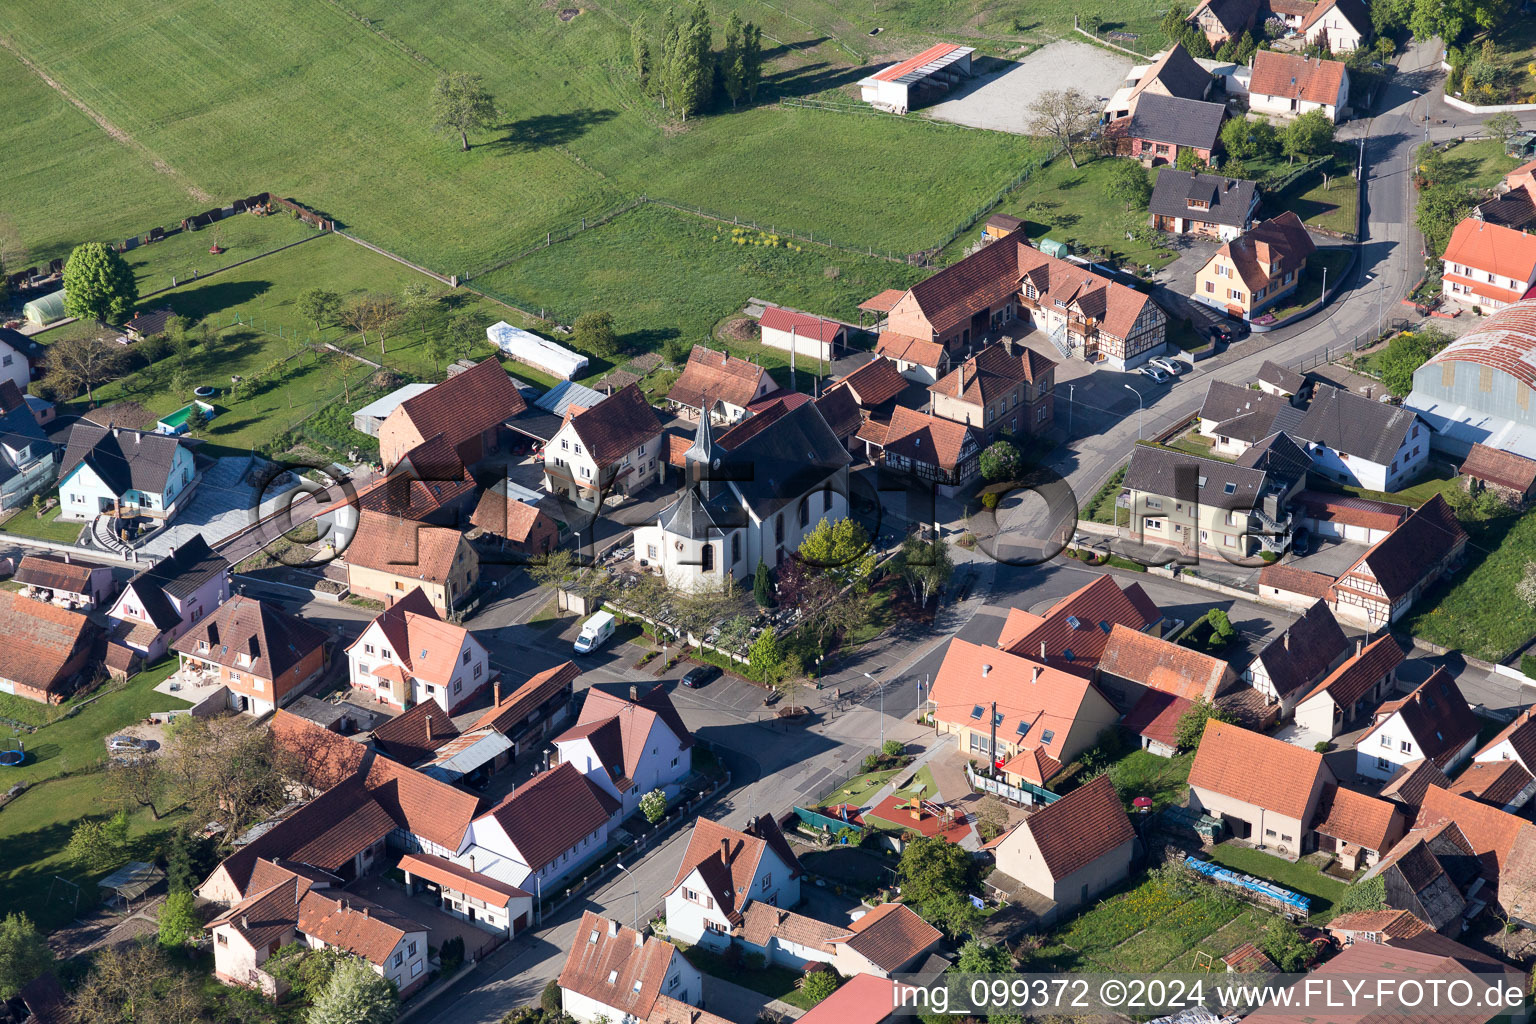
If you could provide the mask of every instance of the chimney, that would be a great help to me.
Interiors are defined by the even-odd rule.
[[[500,699],[500,691],[501,683],[499,677],[493,684],[493,707],[499,707],[501,702]]]
[[[219,629],[216,621],[208,623],[208,641],[211,647],[219,643]]]
[[[983,664],[981,668],[981,673],[983,678],[988,677],[993,667],[989,664]]]
[[[1290,635],[1288,629],[1282,636],[1282,641],[1283,649],[1288,653],[1290,649],[1290,643],[1289,645]]]
[[[426,737],[429,744],[433,739],[433,734],[432,715],[427,715],[425,721]]]
[[[63,560],[66,564],[70,564],[70,553],[66,550],[63,554]]]
[[[365,906],[362,910],[362,913],[365,918],[368,918],[370,916],[370,912],[369,908]]]
[[[1037,665],[1033,669],[1031,681],[1032,684],[1037,683],[1042,671],[1042,667]]]
[[[469,854],[469,867],[473,873],[476,869],[475,864],[476,860],[476,856],[473,854]]]
[[[730,843],[728,838],[721,837],[721,856],[725,864],[729,865],[731,861]]]
[[[141,443],[142,437],[142,432],[135,432],[133,436],[134,436],[134,442],[137,446],[137,444]]]
[[[957,397],[963,398],[965,386],[965,365],[962,361],[958,368],[958,384]]]
[[[644,936],[638,929],[635,933],[634,945],[635,944],[636,949],[643,948],[644,944]]]
[[[1355,646],[1355,654],[1357,657],[1362,653],[1363,647],[1363,638],[1357,638]]]
[[[607,932],[610,937],[615,937],[618,933],[618,923],[615,921],[610,919],[607,923]]]
[[[1042,640],[1040,646],[1040,656],[1042,660],[1047,659],[1047,646],[1046,641]]]
[[[638,700],[638,686],[632,683],[629,688],[629,697],[632,702]]]
[[[112,429],[112,433],[115,439],[120,436],[120,430],[115,425]]]

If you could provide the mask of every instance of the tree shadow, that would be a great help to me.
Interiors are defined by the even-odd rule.
[[[845,86],[853,84],[865,77],[867,69],[833,65],[827,62],[820,62],[787,69],[764,78],[764,90],[768,95],[776,97],[802,97],[840,89]]]
[[[810,50],[831,39],[828,35],[798,42],[780,44],[762,51],[762,59],[765,64],[794,52]]]
[[[498,126],[497,130],[506,133],[503,137],[481,145],[504,151],[532,151],[555,145],[567,144],[579,138],[592,128],[617,116],[616,110],[584,108],[566,113],[535,115]]]
[[[648,328],[625,333],[619,336],[626,351],[639,353],[654,350],[667,340],[680,336],[681,330],[672,327]]]
[[[271,282],[262,280],[224,281],[202,285],[193,289],[179,291],[176,296],[175,304],[180,314],[197,319],[249,302],[265,294],[272,286]]]

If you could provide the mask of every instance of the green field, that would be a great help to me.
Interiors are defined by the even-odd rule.
[[[1448,582],[1438,585],[1419,601],[1401,624],[1412,635],[1446,647],[1459,649],[1474,657],[1499,662],[1536,634],[1536,611],[1517,597],[1516,590],[1536,549],[1536,511],[1468,527],[1472,535],[1467,548],[1466,566]]]

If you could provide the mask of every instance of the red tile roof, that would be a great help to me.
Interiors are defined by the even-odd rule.
[[[327,631],[287,613],[274,604],[235,594],[212,613],[201,620],[172,644],[172,649],[194,659],[244,671],[271,682],[285,677],[306,658],[324,646],[330,635]]]
[[[459,736],[460,731],[435,700],[428,700],[414,706],[373,730],[373,739],[387,755],[404,764],[413,765],[431,756],[449,741]]]
[[[474,490],[475,482],[456,451],[442,434],[438,434],[405,453],[387,476],[370,485],[352,499],[339,502],[334,509],[353,502],[360,508],[415,521],[424,521]]]
[[[572,685],[581,672],[574,662],[568,661],[537,674],[509,693],[474,722],[472,729],[489,727],[506,734],[543,703]]]
[[[886,972],[897,971],[941,939],[942,933],[901,903],[883,903],[852,922],[848,929],[853,935],[841,941]]]
[[[529,893],[487,875],[473,871],[446,859],[426,853],[410,853],[403,855],[396,866],[400,870],[497,907],[506,908],[514,899],[531,897]]]
[[[776,822],[769,816],[761,816],[750,821],[746,830],[736,830],[704,818],[697,819],[689,836],[689,842],[674,879],[673,890],[695,870],[699,871],[721,912],[734,924],[740,924],[742,907],[739,896],[749,893],[765,851],[770,849],[798,877],[801,865]]]
[[[658,437],[662,431],[660,421],[637,385],[629,385],[590,409],[580,410],[573,406],[567,413],[565,422],[572,426],[577,436],[600,466],[607,466],[626,456],[640,445]]]
[[[1474,759],[1480,759],[1485,754],[1506,741],[1511,745],[1514,754],[1529,770],[1536,766],[1536,707],[1521,713],[1474,754]]]
[[[271,720],[270,728],[274,741],[292,756],[298,759],[300,776],[309,785],[321,790],[329,789],[355,774],[368,759],[370,752],[365,745],[329,730],[319,724],[279,708]]]
[[[707,404],[711,409],[718,401],[744,409],[756,398],[768,372],[762,365],[696,344],[691,351],[683,371],[668,393],[668,400],[693,409],[701,409]],[[772,388],[770,377],[766,383]]]
[[[1408,596],[1424,579],[1426,575],[1466,546],[1467,535],[1442,495],[1437,493],[1390,534],[1372,547],[1335,584],[1336,588],[1362,591],[1369,598],[1379,601],[1383,598],[1371,588],[1362,588],[1351,582],[1351,576],[1365,566],[1389,602]]]
[[[398,827],[450,849],[457,850],[480,806],[480,799],[475,795],[395,763],[387,758],[374,758],[364,778],[368,792],[390,815]]]
[[[1227,242],[1211,257],[1212,261],[1222,257],[1229,259],[1250,290],[1266,287],[1273,275],[1289,270],[1300,270],[1306,258],[1317,250],[1298,216],[1291,210],[1277,216],[1256,224],[1244,234]]]
[[[356,895],[343,893],[334,898],[314,889],[304,896],[298,907],[298,929],[304,934],[325,944],[357,955],[380,967],[388,966],[390,954],[409,933],[429,931],[425,925]]]
[[[1054,361],[1021,344],[1005,343],[988,346],[930,386],[931,392],[957,399],[967,404],[982,407],[1013,391],[1019,384],[1040,382],[1057,365]],[[964,395],[959,393],[962,377],[964,381]]]
[[[1413,509],[1405,505],[1315,491],[1302,491],[1296,498],[1308,518],[1377,530],[1392,530],[1412,513]]]
[[[495,358],[487,358],[469,369],[402,403],[397,409],[415,428],[420,437],[429,439],[441,433],[455,449],[527,408],[526,403],[512,379]]]
[[[86,563],[66,561],[64,557],[45,555],[25,555],[17,567],[13,577],[16,582],[38,587],[75,594],[84,594],[88,590],[90,577],[95,567]],[[0,383],[11,384],[8,379]]]
[[[1251,94],[1297,99],[1328,105],[1338,105],[1341,86],[1345,73],[1345,65],[1338,61],[1302,57],[1271,50],[1260,50],[1254,54],[1249,90]]]
[[[1434,762],[1424,757],[1402,766],[1382,788],[1380,795],[1385,798],[1391,798],[1402,804],[1416,808],[1421,805],[1426,790],[1431,786],[1450,789],[1450,780]]]
[[[1137,582],[1122,588],[1114,577],[1101,575],[1058,601],[1041,617],[1012,609],[997,644],[1002,649],[1079,675],[1091,676],[1099,661],[1113,626],[1119,624],[1139,632],[1162,620],[1163,616]]]
[[[1513,453],[1474,443],[1459,470],[1460,475],[1515,490],[1523,494],[1536,485],[1536,462]]]
[[[1453,823],[1468,842],[1471,851],[1496,872],[1504,867],[1521,834],[1536,827],[1520,817],[1466,796],[1455,794],[1438,787],[1431,787],[1426,791],[1414,829],[1428,828],[1443,822]]]
[[[1128,337],[1138,319],[1151,301],[1150,296],[1066,261],[1048,255],[1022,242],[1018,247],[1018,281],[1027,280],[1033,284],[1043,302],[1053,303],[1058,299],[1080,310],[1083,315],[1097,321],[1104,332],[1120,340]],[[1162,318],[1161,311],[1154,305],[1154,312]]]
[[[648,1019],[657,1002],[674,958],[680,956],[676,947],[656,937],[645,938],[633,930],[585,910],[572,940],[573,944],[557,979],[561,989],[579,994],[630,1018]]]
[[[902,406],[895,406],[882,443],[886,453],[903,456],[917,463],[938,466],[948,472],[956,472],[961,463],[977,445],[975,436],[969,427],[962,423],[924,413]]]
[[[1108,775],[1101,775],[1026,818],[1017,828],[1032,836],[1052,879],[1058,881],[1080,870],[1132,840],[1136,832]]]
[[[859,304],[858,308],[865,311],[878,313],[890,311],[901,299],[907,293],[903,290],[891,288],[883,290],[870,298]]]
[[[1190,771],[1189,786],[1204,789],[1297,819],[1306,818],[1308,801],[1320,777],[1332,779],[1321,754],[1237,726],[1213,720],[1208,721]]]
[[[594,687],[587,690],[577,724],[552,740],[556,745],[583,738],[588,740],[618,789],[622,792],[636,778],[653,726],[660,720],[685,749],[692,746],[693,738],[661,684],[657,684],[632,701]]]
[[[770,305],[765,307],[759,321],[760,327],[777,330],[788,333],[793,332],[796,337],[826,343],[832,343],[841,331],[845,331],[844,325],[836,321]]]
[[[937,337],[969,322],[969,318],[981,308],[1006,304],[1016,296],[1020,277],[1021,249],[1027,249],[1027,236],[1021,229],[952,264],[913,286],[907,294],[916,304]]]
[[[0,634],[7,638],[3,661],[0,665],[0,676],[26,686],[51,693],[62,693],[71,683],[76,672],[72,666],[82,658],[96,631],[87,616],[47,603],[36,601],[13,592],[0,591]]]
[[[425,682],[446,688],[450,684],[460,653],[466,642],[478,644],[464,627],[441,620],[421,589],[417,587],[373,619],[390,642],[391,651],[413,676]],[[360,635],[349,647],[349,652],[363,642]],[[382,666],[374,670],[376,675],[386,669]],[[397,678],[393,674],[385,678]]]
[[[1284,592],[1299,594],[1306,597],[1323,600],[1329,596],[1334,578],[1320,573],[1299,569],[1289,565],[1275,563],[1264,567],[1260,571],[1258,582],[1259,587],[1272,587]]]
[[[461,544],[467,545],[459,531],[451,528],[431,526],[363,508],[359,513],[357,526],[352,541],[343,549],[342,556],[347,564],[378,571],[400,577],[444,584],[449,580]]]
[[[937,342],[921,339],[886,331],[879,334],[875,350],[877,354],[894,360],[908,362],[936,369],[945,363],[946,351],[943,345]]]
[[[1180,720],[1193,706],[1193,702],[1185,698],[1155,690],[1148,689],[1122,721],[1122,726],[1131,733],[1174,748],[1178,748],[1177,727]]]
[[[1317,818],[1313,826],[1319,832],[1338,840],[1380,853],[1385,852],[1402,834],[1404,823],[1395,804],[1335,785],[1325,787],[1316,812]]]
[[[1536,274],[1536,238],[1511,228],[1470,217],[1458,223],[1445,249],[1444,260],[1480,271],[1526,283]],[[1484,283],[1478,283],[1474,286],[1481,290]]]
[[[1512,759],[1473,763],[1457,778],[1451,788],[1453,793],[1478,799],[1500,808],[1513,801],[1533,780],[1533,776],[1517,761]]]
[[[586,836],[604,826],[620,806],[616,800],[593,783],[572,764],[562,763],[535,776],[486,813],[486,817],[494,818],[533,871],[537,872],[578,843]]]
[[[539,541],[547,541],[547,549],[552,550],[558,538],[558,523],[535,505],[508,497],[503,491],[492,488],[485,491],[471,516],[470,523],[489,533],[529,547],[537,553],[543,546]]]
[[[903,392],[909,384],[906,378],[902,377],[894,362],[882,356],[876,357],[834,383],[828,390],[845,388],[853,392],[860,406],[868,409],[891,402]]]
[[[894,981],[869,974],[860,974],[849,979],[799,1019],[803,1024],[878,1024],[892,1015],[897,999]]]
[[[1303,700],[1307,700],[1326,691],[1336,705],[1343,708],[1350,708],[1378,682],[1405,659],[1402,651],[1393,635],[1387,633],[1341,664],[1315,687]]]
[[[1043,786],[1064,769],[1064,763],[1052,756],[1041,746],[1022,750],[1006,761],[1002,769],[1005,774],[1021,777],[1032,784]]]
[[[1112,626],[1099,661],[1101,672],[1191,700],[1214,700],[1229,680],[1232,668],[1224,661],[1137,631],[1117,623]]]
[[[776,939],[828,953],[835,952],[831,941],[847,936],[848,930],[793,911],[783,909],[760,900],[753,900],[746,905],[741,923],[734,932],[747,946],[766,947]]]

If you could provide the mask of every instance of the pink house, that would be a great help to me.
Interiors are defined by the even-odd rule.
[[[202,618],[213,613],[229,596],[229,562],[213,551],[199,534],[193,537],[165,558],[132,577],[109,611],[111,644],[135,653],[146,663],[154,663],[165,654],[172,643]]]

